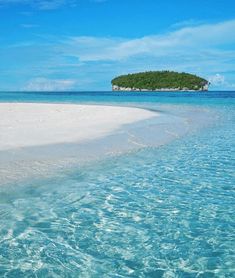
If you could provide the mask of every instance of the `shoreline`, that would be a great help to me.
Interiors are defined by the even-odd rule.
[[[101,138],[111,134],[124,125],[133,123],[155,117],[159,114],[158,113],[138,108],[113,106],[95,105],[65,104],[19,103],[0,103],[0,110],[1,114],[0,123],[0,151],[4,151],[14,149],[46,145],[68,143],[80,143],[88,140]]]
[[[0,111],[2,116],[0,120],[0,186],[26,180],[31,177],[47,177],[66,169],[67,170],[75,165],[82,165],[91,161],[98,160],[111,155],[116,155],[141,147],[135,142],[131,142],[129,138],[129,128],[139,124],[141,127],[143,122],[159,117],[160,113],[141,108],[101,105],[60,104],[52,103],[0,103]],[[142,130],[139,126],[136,130]]]
[[[112,89],[113,92],[177,92],[208,92],[208,89],[189,89],[185,88],[181,89],[177,88],[161,88],[152,90],[148,89],[144,89],[134,88],[123,87],[113,86]]]
[[[0,120],[0,160],[0,175],[1,185],[13,184],[33,178],[43,178],[58,175],[62,172],[67,171],[74,167],[80,167],[85,164],[104,159],[134,152],[147,147],[154,148],[162,146],[185,135],[193,130],[204,126],[209,116],[205,110],[189,107],[183,107],[183,110],[171,105],[156,106],[156,109],[150,106],[140,108],[124,106],[86,105],[73,104],[13,103],[0,103],[0,110],[4,116]],[[59,107],[62,109],[55,113],[54,117],[48,119],[48,113],[38,116],[38,111],[45,111],[41,107],[53,108],[52,111]],[[32,109],[30,113],[26,113],[28,109],[22,111],[25,120],[22,124],[19,111],[15,114],[14,107],[22,108],[27,106],[33,108],[38,107],[38,110]],[[68,128],[68,121],[62,122],[57,120],[60,114],[67,115],[66,119],[71,118],[76,121],[69,122],[73,128]],[[49,131],[48,137],[38,137],[33,134],[31,128],[33,122],[33,130],[40,134],[40,131]],[[89,129],[81,128],[79,131],[78,126],[83,127],[81,123],[89,124],[85,116],[91,121]],[[19,127],[23,124],[26,130],[20,138],[13,136],[23,130]],[[62,126],[66,128],[55,141],[55,131],[61,131]],[[12,108],[9,113],[4,114],[2,107],[8,108]],[[15,130],[9,121],[12,121],[19,128]],[[48,125],[44,126],[47,123],[53,123],[52,129],[48,129]],[[11,138],[3,140],[6,134],[11,134]],[[75,116],[79,114],[81,117],[79,122]],[[72,131],[76,132],[75,136],[70,137]],[[37,124],[33,121],[32,116],[36,119]],[[63,112],[70,112],[69,116]],[[10,114],[15,116],[9,119]],[[66,107],[66,111],[61,108]],[[71,115],[72,110],[75,114]],[[11,127],[8,131],[7,126]],[[28,139],[23,142],[22,139]],[[38,119],[41,119],[38,124]]]

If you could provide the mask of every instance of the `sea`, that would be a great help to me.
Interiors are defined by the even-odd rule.
[[[226,278],[235,277],[235,92],[219,91],[202,92],[65,92],[0,92],[0,102],[24,102],[90,104],[130,106],[158,111],[160,117],[125,127],[109,138],[104,138],[98,142],[91,142],[87,145],[85,154],[74,146],[56,146],[64,151],[53,160],[53,166],[33,161],[33,154],[28,162],[20,151],[15,162],[13,153],[0,152],[0,164],[2,168],[0,185],[0,277],[24,278],[29,277],[105,277],[116,278],[123,277],[206,278],[215,277]],[[67,163],[60,163],[72,147],[73,156],[72,163],[67,156]],[[9,171],[14,178],[7,183],[4,179],[4,173],[9,176]],[[81,163],[83,157],[89,154],[91,159]],[[55,155],[48,147],[45,152],[51,156]],[[26,162],[22,171],[17,168]],[[49,160],[45,155],[41,160]]]

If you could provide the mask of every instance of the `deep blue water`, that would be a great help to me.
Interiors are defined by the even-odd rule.
[[[217,121],[205,128],[200,129],[158,148],[147,148],[116,157],[112,157],[66,171],[49,178],[31,179],[5,187],[0,188],[0,277],[186,277],[235,277],[235,114],[235,92],[185,93],[149,93],[137,94],[98,93],[0,93],[0,101],[103,103],[142,106],[162,110],[166,104],[173,107],[181,113],[185,106],[211,110],[217,117]]]

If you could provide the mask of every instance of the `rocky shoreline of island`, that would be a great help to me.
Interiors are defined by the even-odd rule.
[[[116,91],[131,92],[179,92],[179,91],[183,92],[187,92],[208,91],[209,87],[208,83],[206,86],[205,84],[202,88],[195,90],[190,89],[186,88],[162,88],[153,90],[147,89],[133,88],[121,87],[114,85],[112,87],[112,91]]]

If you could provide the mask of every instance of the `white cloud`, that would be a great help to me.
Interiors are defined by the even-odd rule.
[[[30,80],[23,89],[23,90],[30,91],[64,91],[72,89],[76,83],[76,81],[74,80],[64,80],[54,79],[40,78],[36,78],[31,80]]]
[[[224,90],[228,89],[229,90],[234,90],[235,86],[235,83],[228,81],[226,77],[223,75],[218,73],[209,77],[209,81],[211,84],[212,88],[223,88]]]
[[[225,84],[225,76],[222,75],[217,73],[217,74],[214,75],[209,77],[209,82],[212,83],[210,84],[214,86],[223,85]]]
[[[214,24],[204,24],[196,26],[179,28],[178,30],[152,36],[147,36],[140,38],[132,39],[109,37],[74,37],[60,38],[53,36],[44,36],[39,38],[38,41],[20,41],[6,48],[1,47],[0,58],[1,62],[0,69],[3,82],[8,77],[18,78],[21,85],[16,88],[23,87],[28,90],[61,90],[78,89],[82,90],[89,89],[110,89],[110,81],[114,76],[131,72],[166,69],[170,70],[191,72],[206,78],[211,81],[213,87],[224,89],[234,88],[235,78],[233,73],[235,66],[235,48],[234,50],[235,38],[234,34],[235,26],[235,20],[231,20]],[[47,79],[30,79],[37,74],[37,76],[52,77]],[[25,87],[22,85],[21,80],[30,80]],[[9,65],[8,73],[5,68],[6,64]],[[64,76],[62,82],[60,76]],[[73,80],[80,80],[79,83]]]
[[[235,30],[235,20],[221,22],[223,23],[201,25],[194,27],[185,27],[173,32],[161,35],[150,36],[134,39],[110,38],[84,37],[74,37],[64,42],[64,50],[70,52],[73,56],[78,56],[81,61],[94,61],[109,60],[116,61],[139,55],[149,55],[157,57],[165,56],[188,55],[198,53],[201,51],[216,50],[218,46],[235,43],[234,28]]]

